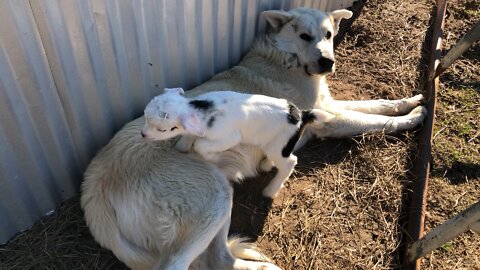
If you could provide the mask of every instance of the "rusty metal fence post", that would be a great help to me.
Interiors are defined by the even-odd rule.
[[[406,244],[407,248],[415,241],[421,238],[424,233],[424,225],[426,206],[426,202],[428,186],[428,179],[430,170],[431,150],[432,138],[436,105],[436,98],[438,86],[438,78],[434,78],[435,70],[440,61],[442,45],[442,37],[444,25],[444,20],[446,12],[446,0],[437,0],[437,6],[431,43],[430,59],[428,68],[427,81],[425,85],[424,92],[426,97],[428,114],[425,120],[418,145],[418,153],[414,169],[416,177],[413,187],[413,191],[410,198],[409,213]],[[404,259],[404,265],[406,269],[420,269],[420,259],[413,261],[408,261],[406,256]]]

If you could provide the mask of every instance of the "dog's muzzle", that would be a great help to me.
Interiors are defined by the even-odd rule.
[[[322,57],[318,59],[319,73],[321,74],[329,72],[332,72],[334,64],[334,61],[331,59],[323,57]]]

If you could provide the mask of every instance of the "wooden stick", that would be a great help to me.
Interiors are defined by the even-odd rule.
[[[408,248],[406,256],[407,256],[408,260],[413,261],[424,256],[428,253],[432,251],[463,233],[471,229],[477,233],[480,225],[480,201],[479,201],[457,215],[455,217],[436,227],[421,239],[415,242]]]
[[[438,66],[434,75],[433,79],[439,76],[444,71],[469,48],[472,46],[475,41],[480,40],[480,21],[473,26],[473,28],[468,31],[462,39],[457,42],[457,43],[447,54],[441,61],[439,66]]]

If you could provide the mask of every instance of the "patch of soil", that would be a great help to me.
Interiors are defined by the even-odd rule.
[[[231,233],[249,237],[282,269],[400,269],[407,218],[406,214],[413,156],[415,131],[394,136],[381,134],[360,136],[348,139],[329,139],[312,141],[298,153],[299,163],[293,175],[280,195],[273,201],[260,197],[261,190],[273,173],[263,175],[256,179],[249,179],[240,185],[236,185]],[[358,2],[356,9],[362,12],[344,34],[342,41],[336,50],[337,71],[329,80],[335,97],[344,99],[401,98],[421,93],[428,51],[423,46],[434,10],[434,2],[429,0],[383,1]],[[426,231],[445,221],[480,198],[479,110],[480,92],[480,49],[478,43],[441,77],[442,85],[440,89],[433,157],[434,163],[428,196],[428,211],[426,219]],[[126,269],[110,252],[100,248],[93,240],[84,222],[78,198],[66,202],[52,216],[43,218],[28,232],[20,234],[0,249],[0,269]],[[460,268],[469,269],[480,269],[480,236],[466,233],[423,259],[422,267],[430,269]],[[479,19],[479,2],[474,0],[449,2],[449,16],[446,23],[446,51]]]

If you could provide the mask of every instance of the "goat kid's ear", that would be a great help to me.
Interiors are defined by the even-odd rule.
[[[195,113],[189,113],[191,114],[181,115],[180,118],[180,123],[181,125],[187,132],[196,136],[203,137],[205,134],[205,130],[202,122],[199,118]]]
[[[269,24],[275,31],[279,30],[282,26],[293,18],[293,16],[287,12],[286,11],[278,10],[268,10],[270,11],[266,11],[262,12],[262,14],[265,18]]]
[[[351,18],[353,14],[351,11],[344,9],[339,9],[341,10],[337,10],[330,12],[330,15],[333,20],[334,33],[335,35],[337,34],[339,30],[339,26],[342,19],[349,19]]]
[[[164,93],[173,93],[181,95],[179,94],[183,95],[184,94],[184,90],[181,88],[165,88],[164,91]]]
[[[317,109],[315,109],[311,111],[315,116],[316,117],[316,121],[324,123],[326,122],[330,122],[331,120],[335,118],[335,115],[329,112],[323,110]]]

